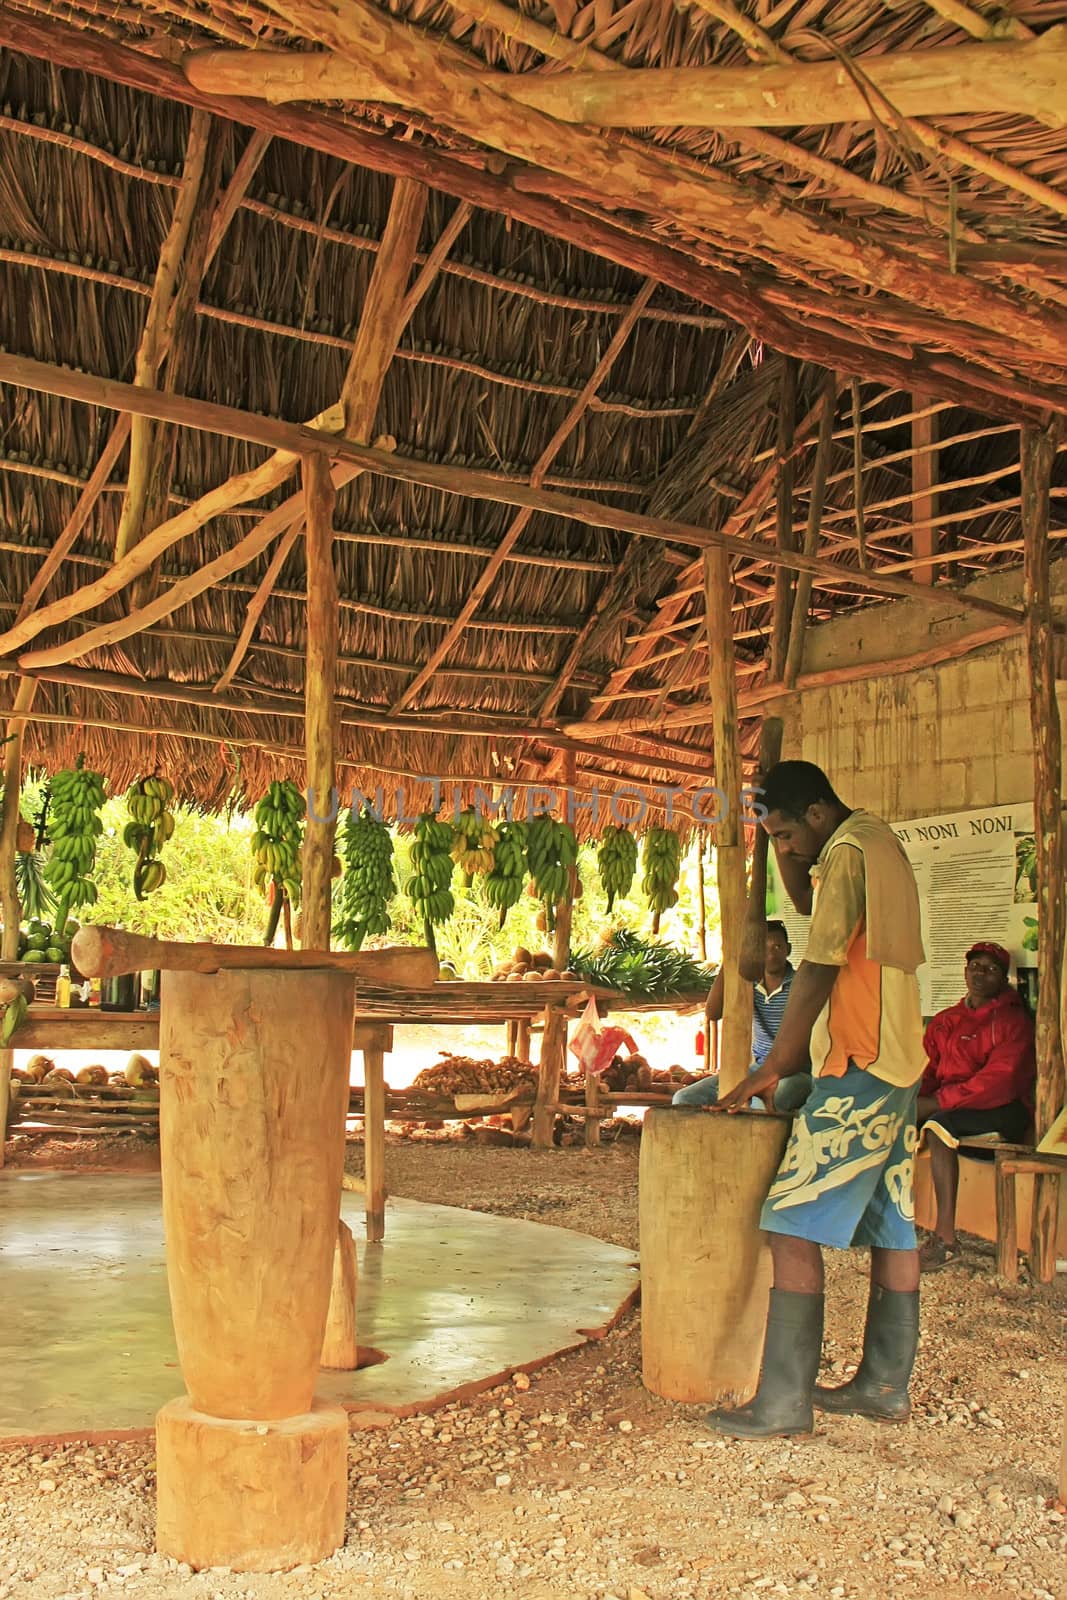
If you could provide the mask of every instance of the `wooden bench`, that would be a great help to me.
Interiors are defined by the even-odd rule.
[[[1018,1282],[1018,1234],[1015,1179],[1021,1175],[1033,1176],[1035,1180],[1031,1225],[1030,1262],[1033,1274],[1038,1283],[1051,1283],[1055,1277],[1057,1256],[1057,1236],[1061,1177],[1067,1170],[1067,1158],[1039,1153],[1033,1146],[963,1138],[959,1142],[960,1151],[975,1150],[992,1154],[994,1162],[996,1225],[996,1272],[1008,1282]]]

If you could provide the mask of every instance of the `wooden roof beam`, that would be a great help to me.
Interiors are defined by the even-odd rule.
[[[995,415],[1040,423],[1047,412],[1063,409],[1062,395],[963,361],[949,361],[935,354],[897,358],[849,336],[846,328],[832,335],[787,316],[766,301],[758,284],[748,283],[665,244],[618,227],[606,216],[591,214],[517,187],[517,174],[494,175],[444,151],[358,129],[336,117],[258,102],[205,95],[191,86],[179,68],[84,29],[0,7],[0,45],[59,66],[86,72],[169,101],[210,110],[215,114],[374,171],[411,177],[491,211],[515,218],[553,237],[659,281],[731,318],[776,349],[847,372],[854,371],[899,391],[922,385],[940,398],[972,406],[982,403]],[[995,162],[997,182],[1023,181],[1024,174]],[[989,171],[992,159],[964,144],[981,171]],[[1038,185],[1037,204],[1048,204],[1045,185]],[[938,132],[939,149],[951,137]]]
[[[186,255],[208,159],[212,128],[209,114],[197,110],[192,115],[186,147],[182,184],[178,191],[171,222],[163,242],[134,367],[134,383],[147,388],[156,388],[169,341],[169,330],[183,266],[187,268]],[[161,430],[150,418],[134,415],[131,426],[128,482],[115,542],[115,558],[117,562],[143,537],[153,474],[156,437]],[[207,265],[205,253],[199,276]]]
[[[711,529],[626,511],[585,497],[516,483],[466,468],[421,462],[358,444],[321,429],[283,422],[201,400],[177,396],[0,352],[0,382],[110,409],[136,411],[182,425],[247,440],[275,450],[271,459],[292,461],[305,454],[320,454],[363,471],[441,491],[571,518],[581,523],[699,549],[721,547],[749,560],[755,557],[810,573],[818,586],[825,583],[860,592],[921,599],[940,605],[947,596],[970,608],[1018,621],[1019,613],[978,597],[945,588],[934,591],[915,584],[873,573],[860,574],[839,564]],[[124,586],[115,567],[93,586],[96,595],[86,603],[87,589],[53,603],[22,623],[23,639],[85,610]],[[68,659],[134,633],[158,616],[107,622],[83,638],[38,654],[26,664],[42,665]],[[182,592],[172,611],[215,581],[225,563],[236,559],[232,550],[176,587],[169,599]],[[12,654],[14,629],[0,639],[0,654]],[[760,478],[774,480],[774,462]]]
[[[786,127],[878,121],[866,80],[905,117],[997,113],[1029,116],[1056,128],[1066,121],[1063,84],[1067,76],[1067,28],[1060,26],[1035,39],[872,54],[853,62],[793,62],[780,51],[777,64],[742,67],[633,68],[622,71],[574,71],[563,74],[473,72],[465,91],[475,102],[487,89],[564,122],[602,127]],[[189,56],[183,65],[192,84],[206,93],[262,98],[276,104],[291,101],[380,101],[407,106],[417,90],[383,80],[377,63],[333,53],[212,49]],[[304,0],[283,0],[274,9],[298,8]]]
[[[531,486],[540,487],[549,467],[578,423],[614,365],[657,286],[655,279],[648,279],[619,325],[607,349],[537,460],[530,474]],[[392,709],[395,713],[408,705],[444,662],[466,625],[483,602],[505,561],[534,514],[532,510],[523,508],[513,520],[468,596],[455,623],[431,653],[424,666],[395,702]]]
[[[406,291],[428,197],[426,188],[399,178],[395,185],[382,244],[375,262],[339,401],[347,433],[365,443],[369,439],[385,376],[410,312],[404,313]],[[216,683],[221,693],[232,681],[249,648],[262,613],[304,524],[304,495],[300,491],[283,503],[292,513],[260,583],[248,607],[229,662]],[[424,270],[425,288],[435,275]],[[343,484],[339,474],[333,487]]]
[[[367,0],[272,0],[271,7],[296,31],[373,72],[377,95],[419,102],[414,108],[444,127],[600,194],[604,201],[671,219],[700,238],[726,239],[736,252],[783,254],[815,268],[917,304],[969,330],[944,329],[947,346],[981,349],[984,332],[1011,337],[1035,358],[1067,368],[1067,327],[1042,307],[985,284],[973,282],[850,227],[813,214],[777,195],[767,201],[760,190],[716,171],[693,170],[647,149],[619,145],[600,133],[560,122],[485,85],[485,74],[445,57],[429,37],[389,16]],[[615,74],[596,74],[596,82],[613,83]]]

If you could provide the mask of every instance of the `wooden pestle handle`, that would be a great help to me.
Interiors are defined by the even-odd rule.
[[[292,951],[254,947],[158,941],[108,927],[84,927],[77,932],[71,946],[71,962],[87,977],[107,977],[140,971],[179,970],[210,974],[230,969],[338,970],[350,973],[368,983],[406,988],[425,988],[436,981],[440,967],[436,956],[424,947],[396,947],[355,953],[309,950]]]
[[[747,982],[758,982],[763,978],[765,967],[767,865],[769,838],[762,826],[757,825],[753,852],[750,890],[738,962],[740,974]],[[781,718],[769,717],[763,720],[760,738],[758,784],[780,758],[784,726]]]

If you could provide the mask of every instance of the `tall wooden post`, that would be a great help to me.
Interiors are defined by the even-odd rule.
[[[776,490],[776,543],[779,549],[792,550],[796,548],[793,520],[794,465],[792,456],[796,417],[796,383],[797,361],[784,355],[778,403],[777,433],[778,471]],[[771,676],[776,681],[781,678],[786,658],[793,601],[794,573],[780,566],[775,573],[771,649]]]
[[[721,1029],[719,1071],[721,1092],[725,1094],[743,1081],[751,1061],[752,987],[741,978],[739,964],[747,905],[744,831],[741,819],[742,778],[731,600],[732,586],[729,554],[717,550],[704,553],[704,581],[715,775],[721,819],[715,829],[716,857],[724,979],[724,1009]]]
[[[536,1100],[532,1122],[532,1143],[535,1148],[549,1148],[551,1144],[561,1079],[565,1069],[568,1024],[565,1013],[559,1007],[549,1007],[545,1010]],[[570,957],[570,942],[577,871],[573,866],[568,873],[568,886],[564,899],[557,905],[553,949],[553,966],[558,971],[567,970]],[[570,796],[576,783],[576,755],[568,750],[564,756],[562,767],[564,789]],[[569,806],[564,816],[570,821]]]
[[[8,721],[4,763],[4,785],[2,809],[0,816],[0,908],[3,918],[3,933],[0,955],[5,960],[17,959],[21,908],[17,889],[16,860],[22,766],[22,751],[25,722],[21,715]],[[0,1168],[4,1163],[4,1146],[10,1097],[10,1087],[13,1051],[3,1049],[0,1053]],[[15,712],[23,713],[31,710],[37,687],[36,680],[23,678],[19,683],[13,708]]]
[[[307,636],[305,674],[305,735],[307,759],[308,817],[303,852],[302,885],[302,947],[329,949],[332,868],[336,827],[335,791],[336,665],[338,650],[338,592],[333,550],[333,514],[335,493],[328,461],[323,457],[306,457],[302,466],[306,509],[307,609]]]
[[[1035,1116],[1038,1140],[1046,1133],[1064,1103],[1061,1010],[1065,932],[1061,730],[1056,694],[1055,647],[1049,576],[1049,490],[1056,445],[1052,432],[1029,427],[1021,433],[1022,518],[1024,539],[1024,597],[1034,755],[1034,812],[1038,886],[1039,976],[1036,1028],[1037,1079]],[[1054,1257],[1059,1181],[1038,1175],[1035,1180],[1030,1262],[1035,1265]]]

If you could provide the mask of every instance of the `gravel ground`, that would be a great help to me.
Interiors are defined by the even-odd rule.
[[[638,1313],[605,1339],[463,1405],[351,1435],[348,1537],[344,1550],[320,1566],[277,1578],[189,1571],[153,1555],[153,1450],[146,1442],[0,1452],[0,1599],[83,1600],[105,1593],[218,1600],[394,1595],[406,1600],[473,1600],[511,1590],[519,1600],[647,1600],[728,1595],[858,1597],[1000,1596],[1067,1597],[1067,1513],[1054,1499],[1064,1394],[1064,1287],[997,1289],[985,1247],[973,1247],[964,1266],[927,1280],[913,1424],[896,1430],[847,1418],[825,1418],[811,1440],[735,1444],[702,1429],[699,1410],[660,1402],[641,1388]],[[389,1181],[395,1194],[550,1222],[635,1246],[637,1147],[624,1142],[592,1155],[578,1149],[539,1153],[428,1140],[389,1144]],[[840,1377],[856,1355],[865,1295],[862,1260],[830,1255],[827,1368]]]

